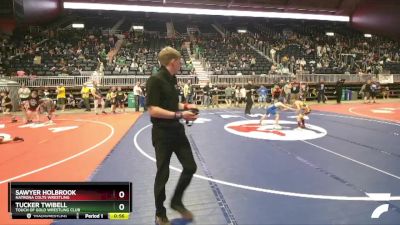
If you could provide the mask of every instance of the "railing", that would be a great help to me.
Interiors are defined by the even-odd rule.
[[[345,79],[347,83],[363,83],[368,79],[376,75],[362,75],[330,74],[305,74],[303,75],[298,75],[294,76],[286,75],[246,75],[242,76],[232,75],[209,75],[210,81],[213,84],[223,85],[234,84],[244,84],[251,80],[255,85],[264,84],[272,84],[282,80],[290,80],[296,77],[298,81],[310,83],[318,83],[321,79],[328,83],[333,83],[341,79]],[[62,83],[67,87],[80,87],[89,80],[90,76],[40,76],[35,78],[25,77],[14,77],[10,80],[16,81],[29,87],[55,87]],[[135,82],[145,83],[150,76],[124,75],[122,76],[103,76],[99,85],[106,87],[116,86],[127,87],[132,87],[137,83]],[[197,84],[197,80],[196,76],[188,75],[184,75],[180,76],[177,76],[178,82],[186,83],[189,79],[193,84]],[[400,83],[400,74],[388,75],[393,77],[393,82]]]
[[[361,75],[353,74],[303,74],[301,75],[296,75],[297,79],[300,81],[302,81],[310,83],[318,83],[321,79],[325,82],[329,83],[333,83],[336,82],[341,79],[345,79],[347,81],[345,82],[356,83],[363,83],[367,80],[373,78],[375,78],[381,82],[383,82],[384,81],[377,78],[379,77],[375,75],[371,74],[365,74]],[[400,74],[383,74],[378,76],[388,77],[393,76],[393,82],[396,83],[400,82]]]
[[[12,77],[11,80],[15,81],[22,85],[23,84],[29,87],[56,87],[61,83],[67,87],[80,87],[89,80],[92,76],[39,76],[34,78],[28,77]],[[138,82],[145,83],[150,76],[144,76],[129,75],[125,76],[105,76],[101,78],[100,86],[109,87],[115,86],[128,87],[132,87]],[[191,80],[192,84],[196,82],[195,76],[189,76],[177,76],[178,82],[187,82],[187,80]]]
[[[272,84],[282,79],[286,81],[287,80],[291,79],[290,75],[269,75],[265,76],[255,75],[246,75],[242,76],[232,75],[210,75],[210,82],[213,84],[225,85],[232,84],[244,84],[249,82],[247,81],[252,81],[254,85],[255,84]]]

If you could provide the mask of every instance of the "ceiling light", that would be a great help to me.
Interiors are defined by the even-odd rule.
[[[326,35],[329,36],[334,36],[334,33],[332,32],[326,32]]]
[[[112,4],[90,3],[64,2],[64,9],[75,9],[98,10],[128,11],[139,12],[169,13],[178,14],[208,15],[225,16],[252,17],[271,18],[296,19],[316,20],[350,22],[350,18],[347,16],[325,15],[317,14],[290,13],[276,12],[245,11],[233,10],[211,9],[192,8],[176,7],[150,6],[132,5]]]

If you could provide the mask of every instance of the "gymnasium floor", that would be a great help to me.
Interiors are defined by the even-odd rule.
[[[316,224],[400,224],[400,104],[397,100],[385,103],[370,104],[314,105],[305,130],[296,129],[294,114],[288,111],[281,114],[283,129],[278,131],[271,130],[271,119],[262,126],[256,125],[263,110],[255,108],[252,116],[245,116],[242,109],[218,109],[202,110],[199,118],[193,126],[186,128],[198,167],[197,173],[185,196],[185,204],[195,213],[196,221],[192,224]],[[101,116],[73,114],[58,116],[55,127],[69,127],[69,130],[53,133],[54,127],[20,128],[21,124],[14,125],[8,124],[0,131],[25,137],[26,142],[0,145],[2,156],[0,160],[0,224],[130,224],[145,225],[154,224],[153,182],[155,173],[154,152],[151,142],[151,127],[148,114],[127,113]],[[117,222],[93,220],[40,221],[10,220],[6,212],[6,183],[11,180],[28,181],[133,181],[133,212],[130,220]],[[180,166],[175,157],[171,164],[170,180],[167,187],[167,197],[170,197],[179,176]],[[379,218],[370,218],[376,208],[388,204],[388,211],[381,214]],[[374,193],[390,193],[390,198],[374,200]],[[176,218],[176,214],[170,210],[169,217]]]

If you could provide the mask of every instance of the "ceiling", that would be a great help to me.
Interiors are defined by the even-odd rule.
[[[355,10],[364,0],[64,0],[62,1],[75,2],[108,3],[117,4],[145,5],[148,6],[161,6],[184,7],[200,8],[219,9],[244,10],[258,11],[281,12],[310,13],[337,15],[351,16]]]

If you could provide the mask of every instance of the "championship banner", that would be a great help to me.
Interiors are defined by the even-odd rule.
[[[393,75],[389,74],[379,74],[378,77],[378,79],[381,84],[385,84],[394,83],[393,79]]]

